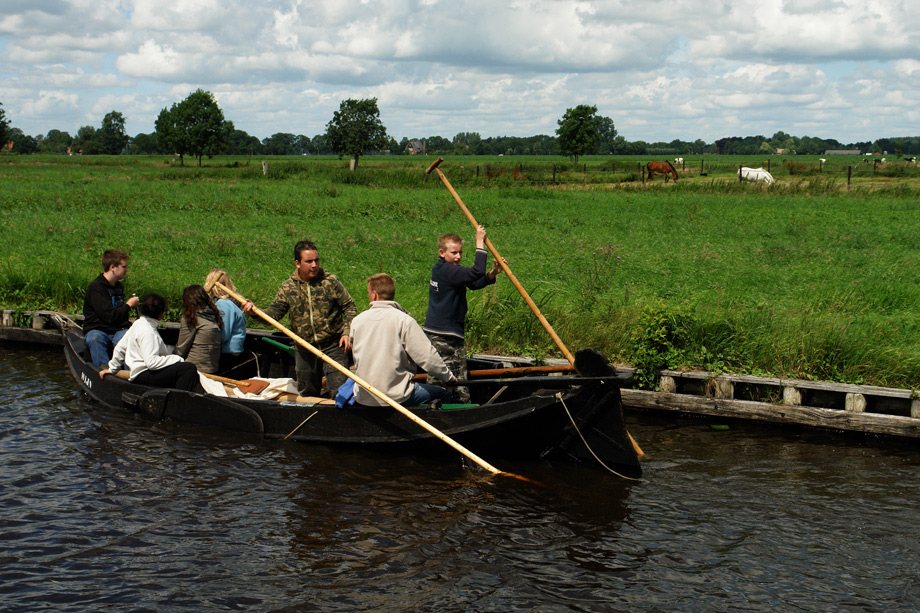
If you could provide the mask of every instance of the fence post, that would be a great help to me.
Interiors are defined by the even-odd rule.
[[[476,177],[478,178],[480,174],[480,168],[478,164],[476,167]]]
[[[847,181],[847,187],[849,190],[850,186],[852,170],[852,165],[848,166]]]
[[[557,165],[553,164],[552,169],[552,184],[555,185],[556,183],[556,166]]]

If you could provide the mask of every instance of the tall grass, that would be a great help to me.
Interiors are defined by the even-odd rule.
[[[920,258],[920,193],[910,177],[847,191],[827,172],[782,177],[773,188],[736,182],[736,159],[707,161],[727,168],[724,176],[691,177],[674,184],[547,185],[508,173],[486,177],[484,166],[530,169],[541,159],[453,158],[440,166],[569,348],[593,345],[619,361],[656,367],[693,368],[920,388],[920,338],[915,307],[920,301],[915,270]],[[176,307],[184,286],[201,281],[212,266],[226,268],[245,295],[264,307],[293,268],[292,246],[304,237],[318,243],[323,266],[341,278],[363,310],[367,305],[364,281],[381,270],[397,279],[397,299],[418,319],[425,317],[428,275],[437,256],[436,237],[451,230],[472,239],[473,230],[437,177],[423,173],[432,159],[365,157],[354,174],[337,158],[272,159],[264,176],[260,160],[232,157],[179,168],[170,158],[50,158],[0,160],[0,302],[4,308],[51,308],[79,312],[84,288],[99,272],[101,251],[114,246],[132,254],[128,291],[161,291]],[[468,343],[471,349],[554,358],[560,354],[508,281],[501,276],[497,285],[469,294]],[[678,326],[663,346],[651,342],[662,321]],[[609,166],[607,158],[585,161]],[[636,167],[637,159],[616,163]]]

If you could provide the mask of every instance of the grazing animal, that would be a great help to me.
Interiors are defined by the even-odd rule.
[[[906,159],[905,157],[905,162],[910,163],[916,163],[917,159],[916,157],[907,157]]]
[[[863,158],[862,162],[863,164],[867,164],[869,163],[869,159],[867,158]]]
[[[665,178],[666,183],[671,175],[677,183],[678,179],[678,173],[672,164],[668,161],[657,162],[657,161],[647,163],[647,168],[649,180],[653,180],[654,173],[663,174]]]
[[[684,158],[680,157],[674,159],[675,164],[682,165],[684,162]]]
[[[824,158],[820,158],[819,161],[822,164],[826,163],[827,160]]]
[[[753,182],[763,182],[769,185],[775,184],[775,180],[769,172],[763,168],[756,168],[742,167],[739,172],[741,179]]]

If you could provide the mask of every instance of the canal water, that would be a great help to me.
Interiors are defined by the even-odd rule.
[[[427,458],[275,442],[164,423],[152,424],[125,412],[108,409],[81,397],[58,351],[35,351],[4,346],[0,357],[0,609],[5,611],[170,610],[444,610],[451,611],[766,610],[920,610],[920,445],[852,438],[795,429],[733,424],[725,431],[709,421],[628,414],[630,430],[648,454],[643,481],[634,484],[586,467],[538,462],[500,463],[501,468],[539,479],[545,486],[489,477],[452,458]]]

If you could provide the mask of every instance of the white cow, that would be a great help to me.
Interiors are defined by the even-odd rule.
[[[821,158],[820,157],[819,162],[822,164],[826,163],[826,159],[825,158]]]
[[[675,164],[682,165],[684,162],[684,158],[680,157],[674,159],[675,163]]]
[[[769,185],[775,184],[775,180],[769,172],[763,168],[756,168],[742,167],[740,170],[741,179],[753,182],[764,182]]]

